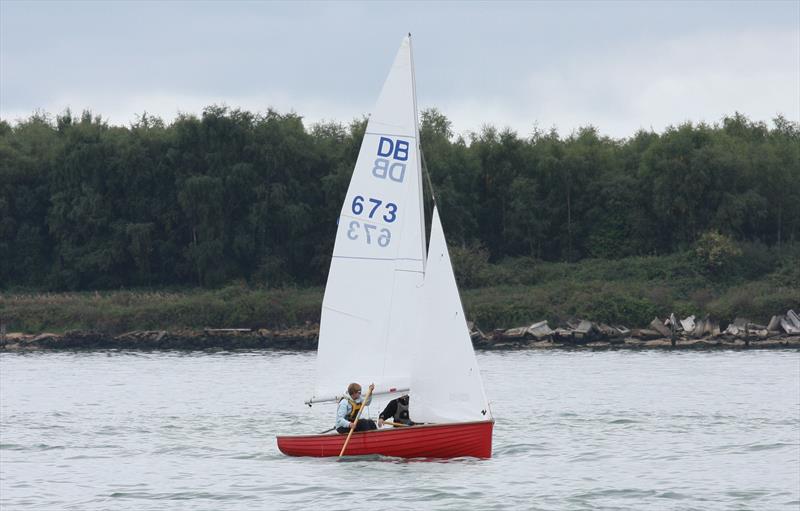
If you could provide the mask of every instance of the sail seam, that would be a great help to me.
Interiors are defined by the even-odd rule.
[[[391,228],[391,223],[384,220],[379,220],[376,218],[370,218],[369,221],[383,225],[390,226]],[[364,219],[358,216],[351,215],[343,213],[339,217],[343,217],[356,220],[359,221],[364,221]]]
[[[334,255],[333,258],[337,259],[341,258],[342,259],[349,259],[368,260],[391,261],[422,261],[422,259],[412,258],[382,258],[372,257],[350,256]]]
[[[366,322],[370,322],[369,318],[365,318],[361,316],[340,310],[334,308],[329,306],[323,305],[323,309],[325,309],[344,315],[360,320]]]
[[[406,135],[390,133],[375,132],[371,132],[367,131],[369,132],[365,132],[365,134],[372,135],[388,136],[416,140],[417,137],[412,135]]]

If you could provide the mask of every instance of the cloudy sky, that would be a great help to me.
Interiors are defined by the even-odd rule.
[[[687,121],[712,123],[738,111],[755,120],[769,121],[777,114],[800,121],[800,1],[625,2],[290,2],[27,2],[0,0],[0,118],[13,122],[40,109],[52,113],[89,109],[115,124],[128,124],[144,111],[172,120],[178,112],[201,113],[204,106],[218,103],[262,113],[269,108],[301,114],[310,122],[329,120],[347,122],[370,112],[403,35],[412,32],[420,108],[437,107],[451,120],[457,133],[478,130],[485,124],[512,128],[525,137],[537,126],[565,134],[590,123],[612,137],[628,137],[641,128],[658,130]]]

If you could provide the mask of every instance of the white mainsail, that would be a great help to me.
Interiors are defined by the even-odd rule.
[[[365,385],[374,381],[378,391],[394,388],[408,388],[411,355],[405,341],[415,333],[411,326],[419,303],[425,258],[418,134],[410,37],[406,37],[402,43],[369,121],[346,197],[340,215],[333,255],[322,307],[315,385],[313,401],[327,400],[343,394],[348,383],[354,380]]]
[[[431,228],[431,236],[426,269],[422,304],[423,314],[412,365],[411,386],[411,415],[414,421],[438,423],[489,420],[491,416],[464,314],[437,208],[434,207]]]

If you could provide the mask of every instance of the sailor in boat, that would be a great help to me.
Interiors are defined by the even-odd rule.
[[[355,428],[354,431],[364,431],[377,429],[375,422],[370,419],[356,419],[362,407],[369,406],[371,399],[371,394],[369,400],[365,401],[361,394],[361,386],[357,383],[351,383],[347,389],[348,396],[341,399],[337,408],[337,412],[335,428],[338,433],[343,434],[349,433],[350,429]],[[374,389],[374,384],[369,386],[370,392]]]
[[[416,424],[410,419],[409,412],[409,395],[404,395],[390,401],[389,402],[379,416],[378,422],[378,426],[383,427],[385,421],[391,418],[392,425],[395,427],[404,426],[410,426]]]

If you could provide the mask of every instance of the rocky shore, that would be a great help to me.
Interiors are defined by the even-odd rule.
[[[103,350],[110,349],[133,350],[242,350],[263,349],[286,350],[315,350],[317,346],[318,327],[308,327],[275,331],[263,329],[258,330],[244,329],[214,329],[171,331],[160,330],[134,331],[114,336],[94,331],[68,331],[63,334],[43,333],[36,335],[17,333],[9,333],[0,337],[0,351],[37,350]]]
[[[654,319],[648,328],[633,329],[582,320],[569,321],[555,329],[550,328],[547,321],[510,329],[499,329],[486,334],[472,324],[470,334],[475,348],[487,350],[548,349],[602,350],[683,349],[800,349],[800,319],[791,309],[786,315],[774,316],[768,325],[760,325],[738,317],[721,331],[720,323],[707,317],[699,320],[692,316],[678,321],[673,314],[668,320]],[[316,350],[319,330],[319,325],[308,325],[304,327],[277,330],[237,328],[170,331],[160,330],[135,331],[114,335],[91,331],[68,331],[63,334],[44,333],[38,334],[0,333],[0,351],[53,350],[250,350],[260,349],[281,350]]]
[[[785,314],[773,316],[767,325],[757,324],[745,318],[737,318],[722,327],[720,322],[708,316],[700,319],[693,315],[680,320],[673,314],[665,320],[655,317],[647,327],[631,329],[624,326],[596,323],[586,320],[572,320],[552,330],[547,321],[541,321],[528,326],[504,330],[496,330],[488,335],[471,325],[471,336],[475,347],[488,349],[549,348],[628,349],[662,348],[667,349],[695,349],[800,348],[800,318],[792,309]]]

